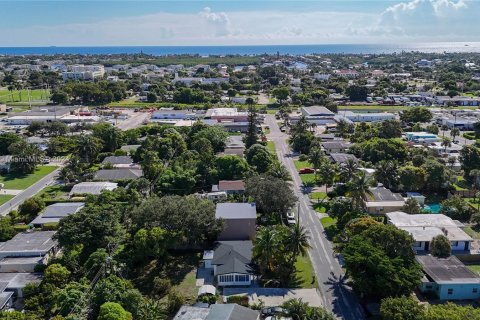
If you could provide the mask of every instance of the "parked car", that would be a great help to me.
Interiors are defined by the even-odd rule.
[[[42,162],[44,163],[42,164],[49,164],[50,162],[50,158],[48,157],[44,157]]]
[[[287,224],[291,225],[296,224],[295,214],[292,210],[291,212],[288,212],[286,216],[287,216]]]
[[[299,170],[299,174],[308,174],[315,173],[315,170],[312,168],[303,168]]]
[[[280,307],[268,307],[261,310],[261,315],[264,317],[276,315],[281,314],[284,312],[284,309]]]

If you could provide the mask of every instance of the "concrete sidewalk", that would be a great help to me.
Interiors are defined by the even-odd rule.
[[[9,189],[0,189],[0,195],[17,195],[24,191],[25,190]]]

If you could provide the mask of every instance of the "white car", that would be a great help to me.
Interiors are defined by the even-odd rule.
[[[289,225],[296,224],[295,214],[292,210],[292,212],[288,212],[286,216],[287,216],[287,222]]]

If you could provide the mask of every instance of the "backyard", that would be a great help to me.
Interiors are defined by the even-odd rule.
[[[34,173],[24,175],[20,175],[15,173],[11,173],[4,175],[0,175],[0,183],[4,184],[4,189],[11,189],[22,190],[27,188],[45,176],[54,171],[58,167],[54,166],[38,166]]]

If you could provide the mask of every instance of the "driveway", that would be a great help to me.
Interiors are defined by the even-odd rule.
[[[310,306],[319,307],[323,307],[322,300],[317,290],[318,289],[300,289],[278,288],[226,288],[222,291],[224,296],[237,295],[248,295],[250,304],[258,304],[262,300],[266,307],[279,306],[285,302],[292,299],[302,299],[303,302],[307,302]]]

